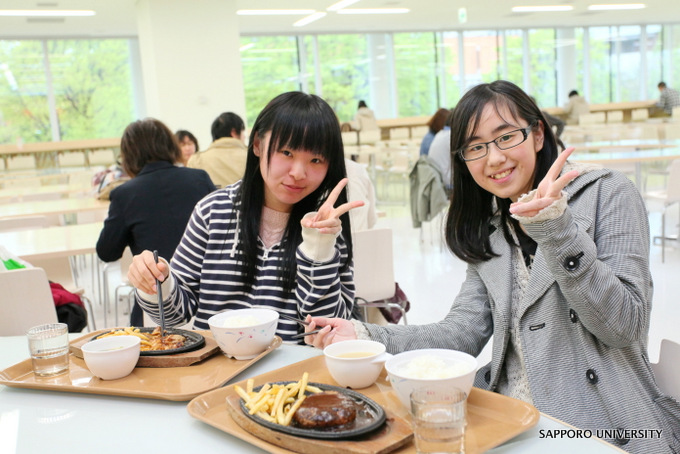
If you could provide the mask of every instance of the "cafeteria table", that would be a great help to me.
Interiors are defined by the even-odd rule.
[[[91,211],[108,210],[109,205],[109,201],[98,200],[93,197],[88,197],[84,198],[69,198],[46,201],[39,201],[15,203],[4,204],[0,205],[0,218],[8,218],[41,215],[64,215],[81,213]]]
[[[191,452],[197,450],[205,452],[258,453],[262,450],[194,418],[187,411],[187,402],[179,402],[149,399],[14,388],[0,385],[0,453],[33,454],[37,452],[48,452],[52,454],[158,452]],[[620,449],[595,438],[540,438],[540,431],[572,428],[542,413],[537,425],[489,452],[493,454],[524,454],[539,453],[564,454],[578,452],[593,454],[622,453]],[[233,383],[321,354],[320,350],[305,346],[283,345],[228,382]],[[24,336],[0,337],[0,371],[29,357],[27,342]]]

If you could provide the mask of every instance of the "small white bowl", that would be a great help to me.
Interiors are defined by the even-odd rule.
[[[331,344],[323,350],[326,366],[334,380],[341,386],[356,389],[366,388],[374,383],[382,371],[384,363],[391,355],[385,352],[386,348],[384,344],[375,341],[365,340],[349,340]]]
[[[278,324],[279,316],[278,312],[270,309],[258,308],[230,310],[214,315],[207,320],[214,338],[223,352],[228,356],[240,360],[250,359],[254,358],[264,351],[270,345],[274,338]]]
[[[477,359],[466,353],[454,350],[440,349],[421,349],[400,353],[388,359],[385,365],[391,385],[403,405],[410,410],[410,393],[417,388],[434,385],[441,385],[459,388],[469,396],[478,366]],[[405,375],[406,369],[411,361],[424,356],[432,356],[445,362],[447,366],[463,363],[469,370],[465,373],[447,378],[413,378]]]
[[[81,348],[86,365],[92,374],[104,380],[112,380],[122,378],[130,374],[135,367],[140,355],[140,338],[136,336],[111,336],[91,341],[85,344]]]

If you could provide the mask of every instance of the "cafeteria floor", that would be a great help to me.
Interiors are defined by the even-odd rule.
[[[465,264],[449,252],[441,242],[441,220],[424,224],[423,230],[412,228],[409,205],[393,202],[388,204],[379,204],[378,209],[386,214],[378,219],[377,227],[388,227],[393,229],[395,278],[411,301],[411,308],[407,316],[409,324],[422,324],[438,321],[445,316],[465,277]],[[650,264],[655,287],[649,339],[649,354],[651,362],[657,362],[661,339],[667,338],[680,343],[680,331],[677,327],[680,322],[680,304],[678,300],[680,293],[680,248],[672,240],[666,249],[665,263],[661,263],[661,247],[652,245],[650,255]],[[650,235],[660,234],[661,217],[659,212],[650,212]],[[678,209],[669,209],[671,219],[666,221],[668,233],[678,222]],[[125,304],[119,304],[119,320],[124,324],[128,319]],[[104,327],[101,305],[95,307],[98,328]],[[490,342],[479,357],[483,364],[490,359]],[[113,326],[113,314],[108,315],[108,325]],[[117,282],[118,276],[112,276],[112,282]]]

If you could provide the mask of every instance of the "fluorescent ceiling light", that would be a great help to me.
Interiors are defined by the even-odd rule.
[[[646,5],[641,3],[637,3],[635,4],[597,4],[588,6],[588,10],[596,11],[613,10],[627,10],[642,9],[646,8]]]
[[[342,0],[332,5],[327,8],[327,11],[336,11],[358,2],[360,0]]]
[[[322,18],[326,16],[328,14],[325,12],[316,12],[299,20],[292,25],[296,27],[301,27]]]
[[[573,6],[569,5],[546,5],[544,6],[520,6],[512,7],[512,12],[558,12],[569,11],[573,10]]]
[[[312,9],[260,9],[258,10],[238,10],[236,15],[307,15],[311,14],[316,11]]]
[[[377,8],[375,9],[342,9],[337,11],[338,14],[399,14],[411,12],[406,8]]]
[[[0,10],[0,16],[40,17],[49,17],[80,16],[94,16],[96,13],[92,10]]]

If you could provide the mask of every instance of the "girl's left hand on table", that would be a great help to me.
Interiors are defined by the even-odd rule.
[[[301,222],[303,227],[310,228],[315,228],[324,234],[336,234],[340,232],[342,228],[340,216],[350,210],[364,205],[364,201],[351,201],[343,204],[336,208],[333,207],[348,181],[348,178],[343,178],[336,186],[329,195],[327,200],[322,205],[315,216],[303,219]]]
[[[532,200],[525,202],[515,202],[510,205],[510,213],[520,216],[527,217],[532,217],[561,197],[561,192],[568,183],[578,176],[578,170],[573,170],[559,176],[568,158],[575,148],[571,147],[561,153],[554,162],[537,188],[534,196]]]

